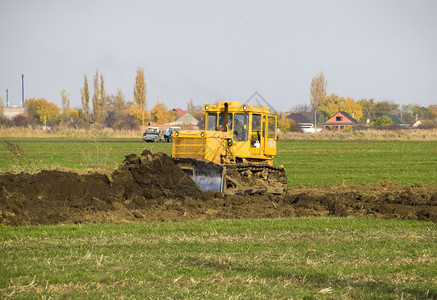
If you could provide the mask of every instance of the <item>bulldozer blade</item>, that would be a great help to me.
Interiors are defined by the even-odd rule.
[[[211,162],[193,159],[175,159],[174,162],[187,174],[188,174],[195,183],[201,190],[206,191],[215,191],[224,192],[224,167]]]

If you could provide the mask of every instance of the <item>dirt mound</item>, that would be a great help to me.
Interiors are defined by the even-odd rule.
[[[385,182],[374,185],[358,185],[290,188],[285,196],[266,195],[246,196],[224,195],[220,193],[202,192],[180,168],[174,165],[172,159],[163,153],[153,154],[146,149],[140,156],[129,155],[117,170],[110,174],[93,173],[83,174],[55,170],[45,171],[35,174],[0,174],[0,224],[11,225],[114,222],[194,220],[224,218],[251,218],[334,215],[339,216],[372,216],[380,218],[396,218],[422,220],[437,222],[437,185],[427,186],[401,186]]]

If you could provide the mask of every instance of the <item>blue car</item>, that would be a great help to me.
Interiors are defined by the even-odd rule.
[[[146,142],[153,142],[155,143],[164,141],[164,137],[162,136],[161,131],[159,127],[148,127],[144,133],[143,134],[143,140]]]

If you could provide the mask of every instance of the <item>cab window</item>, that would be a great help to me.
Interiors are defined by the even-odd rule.
[[[217,114],[215,113],[208,113],[207,124],[207,130],[210,130],[215,131],[217,126]]]
[[[253,114],[252,117],[252,127],[251,142],[251,146],[253,147],[257,147],[261,141],[261,115],[259,114]]]
[[[268,117],[268,130],[267,137],[272,139],[276,138],[276,125],[275,118],[273,117]]]
[[[234,116],[234,128],[233,132],[234,140],[237,141],[247,141],[248,115],[245,113],[236,113]]]
[[[232,130],[232,113],[228,113],[228,130]],[[224,125],[224,113],[220,113],[219,116],[219,127],[223,127]]]
[[[252,119],[252,131],[261,131],[261,115],[259,114],[253,114]]]

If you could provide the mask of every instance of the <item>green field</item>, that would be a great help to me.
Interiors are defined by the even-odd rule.
[[[145,143],[140,139],[66,139],[56,138],[58,139],[16,138],[4,138],[3,141],[11,141],[14,143],[19,144],[23,151],[27,163],[32,165],[36,169],[67,168],[78,170],[93,168],[101,168],[114,169],[121,163],[126,155],[133,153],[139,155],[145,148],[149,148],[154,152],[162,151],[171,154],[171,144],[167,143]],[[4,142],[0,144],[0,171],[14,171],[23,167],[23,162],[6,150]]]
[[[290,186],[338,184],[370,184],[385,180],[404,185],[419,184],[432,184],[437,182],[437,142],[433,141],[343,141],[284,141],[278,142],[278,154],[275,160],[275,165],[284,165]],[[29,168],[33,171],[48,168],[69,168],[79,170],[91,168],[98,168],[115,169],[123,160],[125,155],[133,153],[140,154],[144,148],[149,148],[152,152],[161,151],[171,154],[171,144],[165,143],[153,144],[131,139],[38,139],[32,138],[12,139],[5,139],[19,144],[23,151],[24,162],[6,150],[4,142],[0,144],[0,171],[25,171]]]
[[[145,298],[246,299],[304,298],[309,299],[437,299],[437,226],[433,223],[398,220],[380,220],[369,218],[309,218],[226,220],[166,223],[95,224],[11,227],[0,226],[0,299],[31,299],[111,299],[118,298],[141,299]],[[401,184],[435,184],[437,180],[437,142],[301,141],[280,141],[275,165],[284,165],[290,186],[309,185],[375,183],[384,179]],[[138,140],[116,139],[10,139],[4,139],[19,147],[15,155],[6,149],[6,143],[0,143],[0,171],[36,171],[47,168],[68,168],[76,170],[116,168],[129,153],[140,154],[144,148],[171,153],[171,144],[147,144]]]
[[[117,225],[78,225],[15,227],[0,226],[0,298],[31,299],[67,298],[98,299],[132,298],[137,299],[188,298],[195,299],[271,299],[286,298],[325,299],[329,298],[358,299],[433,299],[437,296],[437,229],[436,224],[423,222],[394,220],[377,220],[369,218],[294,218],[296,219],[226,220],[173,223],[140,223]]]
[[[370,184],[385,180],[403,185],[420,184],[437,184],[437,142],[399,141],[375,142],[359,141],[284,141],[279,143],[279,150],[275,163],[284,166],[290,186],[307,185],[348,184]]]

